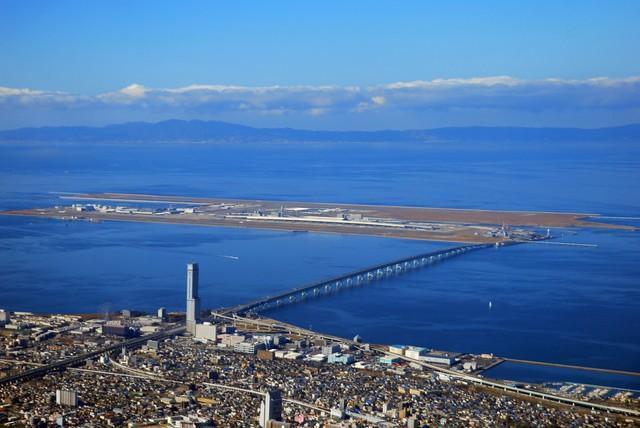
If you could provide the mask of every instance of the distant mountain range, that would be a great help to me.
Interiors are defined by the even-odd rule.
[[[640,141],[640,124],[592,129],[570,128],[487,127],[452,127],[420,130],[344,131],[319,131],[284,128],[257,128],[217,121],[183,120],[168,120],[156,123],[136,122],[110,125],[102,127],[52,127],[24,128],[0,131],[0,141],[103,142],[109,141],[120,142],[152,142],[156,141],[189,142],[223,141],[236,142],[284,141],[379,142],[465,141],[477,140],[482,141],[604,141],[608,140],[623,141]]]

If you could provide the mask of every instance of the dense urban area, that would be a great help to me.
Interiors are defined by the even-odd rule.
[[[475,385],[429,368],[434,365],[462,373],[477,373],[500,361],[491,355],[466,355],[402,345],[383,346],[366,344],[358,337],[348,340],[304,333],[267,319],[218,316],[206,318],[212,321],[189,320],[191,310],[197,310],[197,284],[187,302],[186,330],[184,313],[169,313],[162,307],[153,316],[129,310],[110,316],[40,315],[22,312],[0,312],[0,397],[0,422],[8,426],[162,426],[185,427],[227,426],[358,426],[618,426],[638,425],[637,418],[594,410],[570,407],[506,393]],[[562,394],[597,403],[607,403],[632,409],[639,407],[638,396],[627,391],[588,389],[568,384],[559,389]],[[17,374],[83,355],[93,355],[73,364],[13,381],[2,382]]]

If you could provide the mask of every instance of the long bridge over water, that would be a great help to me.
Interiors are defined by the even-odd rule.
[[[302,301],[311,298],[329,294],[348,288],[359,286],[394,275],[429,266],[449,258],[467,253],[476,250],[493,246],[495,244],[469,244],[415,255],[375,265],[285,291],[284,292],[218,311],[222,314],[229,314],[256,313],[270,308]]]

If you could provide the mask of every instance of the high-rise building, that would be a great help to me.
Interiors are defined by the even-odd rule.
[[[195,334],[195,326],[200,319],[200,313],[198,289],[199,281],[199,271],[197,263],[189,263],[187,266],[187,289],[186,312],[186,323],[187,331],[192,334]]]
[[[64,406],[69,406],[76,407],[78,404],[78,399],[76,391],[62,390],[56,390],[56,404]]]
[[[5,309],[0,309],[0,327],[2,327],[10,323],[10,317],[9,312],[4,310]]]
[[[260,426],[264,428],[269,426],[270,421],[282,421],[282,400],[281,391],[278,389],[271,389],[265,393],[265,398],[261,405],[260,414]]]
[[[157,310],[157,317],[164,321],[167,319],[167,312],[165,308],[163,307],[162,307]]]

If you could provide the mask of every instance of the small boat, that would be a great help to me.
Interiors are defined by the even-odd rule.
[[[489,301],[489,306],[488,304],[490,310],[492,307],[492,301]]]

